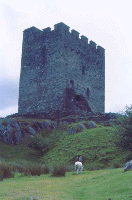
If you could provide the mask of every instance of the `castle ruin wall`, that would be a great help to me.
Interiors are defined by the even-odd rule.
[[[22,51],[21,72],[20,76],[19,97],[19,113],[44,112],[48,112],[51,110],[58,110],[63,108],[64,104],[64,95],[66,88],[74,88],[76,95],[82,95],[87,101],[89,106],[93,112],[104,112],[105,100],[105,56],[104,49],[92,41],[88,42],[88,38],[84,36],[79,37],[79,33],[73,29],[70,33],[69,31],[69,27],[63,23],[59,23],[54,26],[54,30],[52,30],[48,27],[42,31],[34,27],[25,30],[23,34],[23,44]]]

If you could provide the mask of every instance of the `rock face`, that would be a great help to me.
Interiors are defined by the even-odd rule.
[[[37,120],[27,120],[11,118],[2,118],[4,119],[0,119],[0,141],[2,141],[5,143],[14,145],[22,141],[22,138],[28,134],[28,135],[32,136],[36,135],[39,131],[45,130],[49,132],[54,129],[57,128],[57,123],[56,121],[46,120],[39,121]]]
[[[23,130],[20,129],[20,124],[13,119],[14,118],[9,118],[8,120],[4,119],[1,119],[0,122],[0,140],[8,144],[11,142],[12,144],[16,144],[17,142],[21,141],[22,134],[24,134]]]
[[[124,167],[124,172],[129,171],[127,170],[132,169],[132,160],[128,162],[127,162]]]
[[[110,119],[111,116],[104,114],[106,115],[100,115],[97,119],[97,116],[89,116],[85,114],[87,113],[82,113],[84,114],[73,116],[69,116],[59,119],[55,120],[49,119],[51,118],[46,119],[42,118],[39,116],[35,118],[35,116],[28,116],[26,117],[21,115],[21,116],[16,114],[16,115],[9,116],[5,118],[0,118],[0,141],[2,141],[5,143],[14,145],[22,141],[22,140],[26,135],[30,135],[32,137],[41,131],[48,132],[48,133],[57,128],[61,129],[63,131],[61,132],[66,131],[71,134],[75,134],[79,132],[83,132],[85,129],[90,128],[96,128],[96,122],[101,124],[103,120],[104,123],[104,120],[108,121],[111,119],[115,120],[113,119],[115,119],[113,115]],[[75,122],[75,125],[71,124]]]
[[[76,133],[76,130],[74,126],[70,127],[67,131],[69,132],[67,133],[74,134]]]
[[[83,132],[87,127],[84,125],[83,121],[77,124],[76,127],[73,125],[72,125],[68,128],[66,128],[68,124],[70,124],[73,122],[62,121],[56,122],[58,121],[46,120],[38,120],[15,118],[2,118],[4,119],[0,119],[0,141],[2,141],[5,143],[14,145],[22,141],[22,137],[23,138],[27,135],[33,136],[37,134],[38,132],[43,131],[50,132],[54,129],[59,128],[61,128],[62,131],[66,131],[71,134],[75,134],[79,132]],[[94,126],[91,125],[89,128],[94,128],[96,127],[93,121],[92,124],[94,124]]]
[[[83,122],[80,122],[78,125],[79,132],[84,132],[82,131],[86,129],[86,127]]]
[[[96,123],[93,121],[88,121],[87,123],[87,127],[90,128],[95,128],[96,127]]]

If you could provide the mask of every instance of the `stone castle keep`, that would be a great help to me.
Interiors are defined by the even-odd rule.
[[[42,30],[37,29],[36,27],[32,27],[25,30],[24,29],[23,38],[21,69],[19,91],[19,99],[18,112],[22,114],[31,113],[48,112],[54,110],[70,109],[71,110],[84,110],[96,112],[104,112],[105,100],[105,50],[100,46],[96,46],[96,43],[92,41],[88,42],[88,38],[82,35],[80,39],[79,34],[75,29],[70,32],[68,26],[61,22],[55,25],[53,31],[49,27]]]

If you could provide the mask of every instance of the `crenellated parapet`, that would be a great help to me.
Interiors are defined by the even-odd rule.
[[[66,48],[67,44],[72,47],[73,45],[77,50],[80,49],[80,50],[83,49],[85,47],[88,51],[88,49],[92,49],[97,54],[101,56],[103,56],[105,51],[105,49],[100,46],[96,46],[98,45],[93,41],[88,41],[88,39],[87,37],[83,35],[80,38],[79,35],[80,33],[77,31],[73,29],[72,29],[70,33],[70,27],[65,24],[62,22],[61,22],[54,25],[54,30],[51,30],[50,26],[42,30],[40,30],[37,28],[33,26],[34,27],[29,28],[24,31],[24,38],[26,38],[25,40],[28,42],[35,40],[35,38],[41,37],[44,41],[45,38],[51,38],[59,37],[65,44],[65,46]]]

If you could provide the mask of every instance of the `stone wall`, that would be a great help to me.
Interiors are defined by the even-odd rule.
[[[79,33],[73,29],[70,33],[69,31],[69,27],[63,23],[59,23],[54,26],[54,30],[52,30],[48,27],[42,31],[34,27],[25,30],[23,36],[23,41],[22,58],[20,79],[19,96],[19,108],[18,112],[21,113],[48,112],[51,110],[59,110],[64,108],[66,100],[66,92],[69,87],[69,91],[74,91],[74,96],[72,96],[72,93],[68,95],[69,102],[73,104],[73,109],[81,109],[78,103],[83,104],[81,99],[85,99],[87,103],[89,108],[94,112],[104,112],[105,92],[105,59],[104,50],[102,47],[98,46],[91,40],[88,44],[88,39],[84,36],[79,37]],[[71,105],[67,105],[67,107]]]

